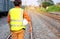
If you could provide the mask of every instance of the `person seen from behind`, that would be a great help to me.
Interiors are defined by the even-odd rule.
[[[24,35],[26,27],[27,26],[23,25],[23,19],[25,18],[28,22],[30,26],[30,32],[32,32],[32,27],[31,20],[27,12],[21,8],[21,4],[22,4],[21,0],[16,0],[13,2],[15,7],[10,9],[8,15],[8,22],[10,29],[12,39],[24,39]]]

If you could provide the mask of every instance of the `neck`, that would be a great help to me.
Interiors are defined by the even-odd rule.
[[[20,8],[20,6],[15,6],[16,8]]]

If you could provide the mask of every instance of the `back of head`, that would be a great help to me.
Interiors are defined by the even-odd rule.
[[[21,2],[22,4],[21,0],[15,0],[14,3],[15,6],[21,6]]]

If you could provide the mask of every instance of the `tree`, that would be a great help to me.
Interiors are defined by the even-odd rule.
[[[44,2],[50,2],[47,4],[52,4],[53,6],[54,2],[51,0],[37,0],[37,1],[40,5]]]
[[[49,6],[54,5],[52,3],[48,2],[43,2],[42,5],[45,9],[48,5]]]
[[[51,0],[48,1],[52,4],[53,4],[55,3]]]

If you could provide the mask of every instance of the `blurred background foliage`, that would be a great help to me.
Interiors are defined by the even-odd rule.
[[[54,6],[49,6],[47,10],[49,12],[60,12],[60,6],[52,5]]]

